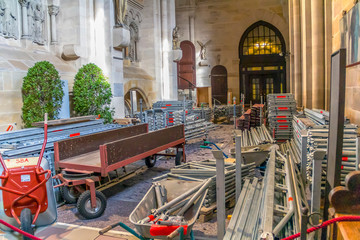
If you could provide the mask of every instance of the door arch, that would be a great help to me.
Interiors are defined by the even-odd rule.
[[[227,93],[228,89],[227,78],[227,71],[225,67],[221,65],[217,65],[212,68],[211,73],[211,84],[212,98],[213,98],[219,101],[223,104],[227,104]]]
[[[239,66],[240,86],[240,92],[245,95],[245,100],[248,104],[251,100],[254,104],[260,102],[261,96],[265,96],[270,93],[281,93],[286,91],[286,60],[285,62],[286,48],[285,41],[280,31],[276,27],[269,23],[262,21],[258,21],[250,26],[241,37],[239,45],[239,54],[240,62]]]
[[[181,60],[177,62],[178,68],[177,66],[178,89],[190,89],[188,88],[194,89],[196,86],[196,70],[195,63],[196,65],[195,51],[195,47],[193,43],[191,41],[185,40],[180,43],[180,47],[182,51],[182,56]]]

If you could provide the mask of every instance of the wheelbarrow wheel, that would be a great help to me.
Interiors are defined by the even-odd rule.
[[[156,160],[156,155],[153,155],[145,158],[145,163],[148,168],[151,168],[155,166],[156,162],[157,158]]]
[[[177,166],[182,164],[183,161],[184,163],[183,152],[183,151],[178,150],[175,158],[175,165]]]
[[[77,202],[77,207],[78,211],[83,217],[87,219],[91,219],[99,217],[102,215],[106,208],[107,202],[105,195],[101,192],[99,191],[95,191],[96,197],[96,207],[92,209],[91,202],[91,194],[89,189],[81,194]]]
[[[32,217],[31,210],[27,208],[26,208],[22,210],[20,215],[21,229],[22,230],[32,235],[34,235],[34,231],[31,225],[32,225]],[[23,236],[23,240],[30,240],[32,239],[25,236]]]
[[[76,203],[78,199],[81,194],[81,192],[80,192],[74,187],[62,186],[61,188],[61,192],[62,196],[67,203],[72,204]]]

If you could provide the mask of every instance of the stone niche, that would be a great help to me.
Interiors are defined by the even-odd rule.
[[[27,8],[28,24],[29,34],[29,38],[35,42],[41,45],[45,44],[45,39],[44,35],[45,29],[45,23],[46,9],[42,0],[31,0],[29,1],[28,2]]]
[[[17,39],[18,37],[18,27],[19,17],[17,13],[17,1],[1,0],[0,1],[0,36],[2,36],[6,38],[13,38]]]

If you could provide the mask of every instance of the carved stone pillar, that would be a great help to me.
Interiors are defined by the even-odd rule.
[[[56,21],[56,17],[59,12],[59,6],[51,5],[49,7],[48,5],[48,10],[50,17],[51,35],[51,44],[56,44],[57,42],[57,32]]]
[[[27,10],[27,6],[29,1],[27,0],[19,0],[20,5],[21,5],[22,23],[22,31],[21,38],[24,39],[28,38],[29,37],[28,24]]]

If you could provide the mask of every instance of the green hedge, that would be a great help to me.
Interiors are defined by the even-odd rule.
[[[80,68],[78,72],[75,77],[74,85],[73,90],[73,99],[74,109],[77,114],[82,116],[89,115],[101,115],[101,118],[104,118],[106,123],[112,122],[113,109],[110,108],[111,98],[112,96],[110,84],[108,82],[101,69],[93,63],[89,63]]]
[[[35,122],[42,121],[45,113],[48,113],[48,120],[55,119],[58,115],[62,104],[63,92],[63,83],[61,82],[59,74],[54,65],[47,61],[42,61],[37,63],[31,68],[29,68],[28,72],[24,79],[22,87],[23,100],[22,115],[25,127],[31,127],[32,123]]]

